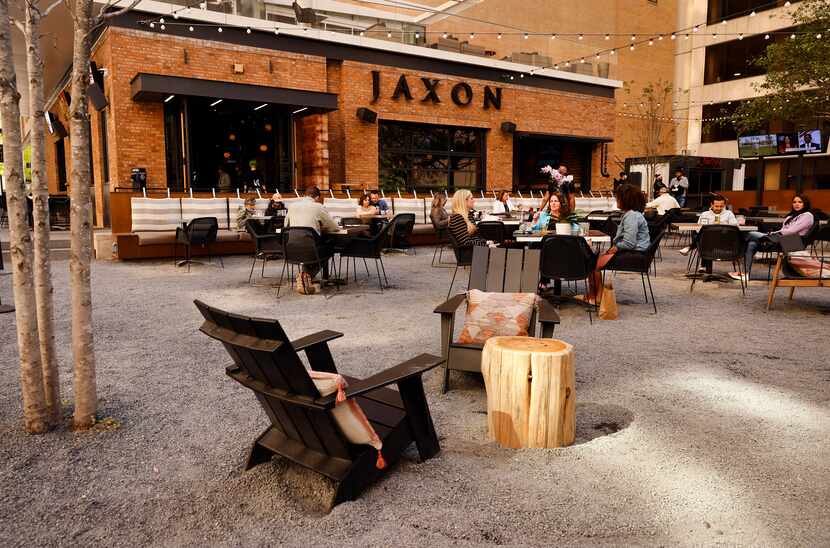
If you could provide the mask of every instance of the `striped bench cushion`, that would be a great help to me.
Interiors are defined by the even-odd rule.
[[[393,212],[395,215],[403,213],[411,213],[416,215],[415,222],[418,224],[423,224],[429,222],[427,217],[426,210],[427,205],[425,199],[419,198],[394,198],[392,201]]]
[[[522,206],[526,210],[532,208],[536,209],[536,208],[540,207],[541,202],[541,198],[524,198],[512,197],[511,201],[515,207]]]
[[[326,210],[332,217],[336,218],[355,217],[357,208],[358,206],[357,199],[335,198],[327,198],[324,202],[324,206]]]
[[[488,212],[492,211],[494,201],[496,200],[493,198],[475,198],[475,202],[474,209],[478,211],[484,211]]]
[[[205,217],[212,217],[216,218],[220,229],[228,229],[228,221],[227,198],[221,198],[203,199],[181,198],[182,216],[182,222],[189,222],[196,218]]]
[[[131,201],[132,232],[170,231],[182,226],[181,204],[179,198],[171,198],[157,199],[133,197]]]
[[[576,208],[588,211],[601,210],[612,210],[617,209],[616,204],[616,198],[587,198],[577,197],[575,200],[576,204]]]

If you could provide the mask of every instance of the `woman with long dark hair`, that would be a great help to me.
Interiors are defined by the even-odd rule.
[[[749,281],[753,261],[759,247],[764,243],[778,243],[782,236],[795,234],[804,237],[812,228],[815,221],[811,208],[811,202],[805,194],[797,194],[793,197],[791,210],[783,222],[782,229],[768,234],[754,231],[746,234],[745,271],[744,278]],[[741,279],[741,273],[733,272],[729,275],[735,279]]]

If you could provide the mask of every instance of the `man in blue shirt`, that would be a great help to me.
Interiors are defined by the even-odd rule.
[[[380,215],[386,215],[389,210],[389,207],[385,200],[381,199],[377,191],[370,191],[370,205],[376,207]]]

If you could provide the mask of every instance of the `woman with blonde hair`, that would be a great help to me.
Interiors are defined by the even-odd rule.
[[[449,229],[458,246],[463,247],[475,245],[486,245],[486,241],[473,235],[477,230],[477,226],[469,220],[469,214],[474,204],[474,198],[469,190],[463,189],[455,192],[452,199],[452,213],[449,218]]]

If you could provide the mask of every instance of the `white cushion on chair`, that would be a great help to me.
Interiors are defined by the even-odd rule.
[[[356,217],[356,211],[358,206],[358,202],[356,198],[351,199],[345,198],[326,198],[323,205],[326,211],[333,217],[341,218],[350,217]]]
[[[349,442],[356,444],[364,444],[373,446],[380,452],[382,445],[379,437],[371,425],[357,402],[352,399],[343,400],[344,396],[343,391],[347,386],[345,379],[339,374],[309,370],[308,373],[322,397],[338,392],[338,400],[332,413],[340,429]]]
[[[167,198],[159,199],[132,197],[131,205],[132,232],[167,231],[173,231],[182,226],[181,204],[179,198]]]

